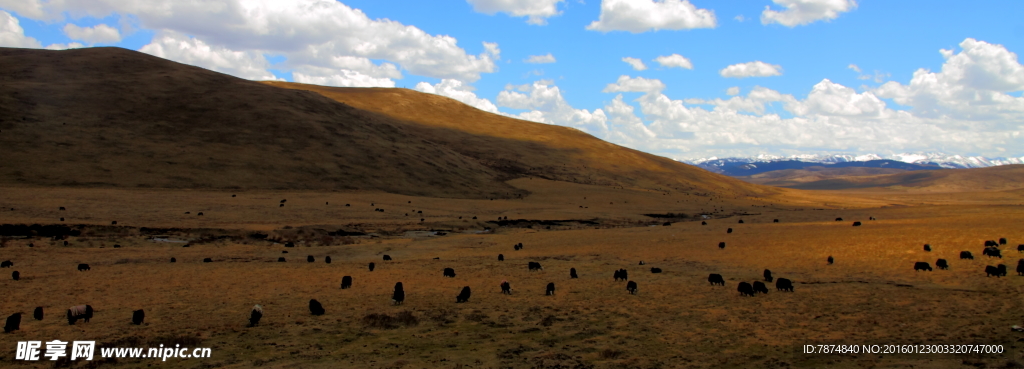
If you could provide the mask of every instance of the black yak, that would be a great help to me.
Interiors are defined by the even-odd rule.
[[[626,288],[629,293],[635,295],[637,291],[637,286],[636,282],[632,281],[628,281]]]
[[[286,262],[286,259],[283,257],[279,257],[277,261],[280,262]]]
[[[835,221],[843,221],[843,218],[839,217],[835,218]]]
[[[13,267],[14,265],[12,261],[8,260],[1,262],[0,263],[0,268],[2,268]]]
[[[369,270],[370,271],[372,272],[375,268],[375,263],[371,262],[370,262],[368,266]]]
[[[469,302],[468,301],[471,295],[471,290],[469,286],[465,286],[461,291],[457,297],[456,300],[457,303]]]
[[[176,262],[176,258],[172,257],[170,260],[171,263],[175,263]]]
[[[733,229],[732,228],[728,228],[727,231],[727,233],[731,234],[733,231]]]
[[[860,226],[863,224],[859,221],[855,221],[853,224],[853,226]]]
[[[616,281],[623,280],[627,280],[628,278],[628,274],[626,270],[624,269],[620,269],[615,271],[613,276]]]
[[[393,296],[392,300],[395,305],[401,305],[404,301],[405,297],[405,293],[404,288],[401,282],[397,282],[394,288],[393,292]]]
[[[662,273],[662,269],[660,268],[652,267],[651,269],[651,273]]]
[[[498,257],[498,261],[504,261],[504,257],[503,254],[499,254]]]
[[[712,285],[716,285],[716,284],[724,286],[725,284],[724,278],[719,274],[710,274],[708,278],[709,283]]]
[[[984,246],[987,247],[997,247],[999,246],[997,242],[993,240],[987,240],[984,242]]]
[[[136,325],[140,325],[144,322],[145,314],[143,309],[138,309],[140,310],[134,310],[133,312],[132,319],[132,323]]]
[[[579,277],[578,276],[575,268],[570,268],[570,277],[571,279],[575,279]]]
[[[961,251],[960,254],[960,259],[968,259],[972,260],[974,259],[972,253],[969,251]]]
[[[325,260],[324,258],[325,263],[330,264],[332,262],[332,258],[329,256],[325,256]]]
[[[765,269],[763,273],[763,274],[765,281],[770,282],[774,281],[773,280],[773,277],[771,272],[769,269]]]
[[[832,265],[834,262],[834,258],[831,256],[830,255],[827,259],[827,263],[828,265]]]
[[[1016,268],[1018,275],[1024,276],[1024,259],[1019,259],[1018,262],[1018,264]]]
[[[998,264],[997,267],[997,272],[998,272],[1000,276],[1006,276],[1007,274],[1007,267],[1003,264]]]
[[[444,268],[443,273],[443,277],[445,277],[454,278],[456,275],[453,268]]]
[[[347,289],[351,287],[352,285],[352,277],[350,276],[345,276],[342,278],[341,285],[340,289]]]
[[[996,267],[989,265],[990,266],[986,266],[985,270],[987,277],[990,276],[994,276],[999,277],[1000,273]]]
[[[645,265],[645,262],[641,260],[638,265]]]
[[[755,294],[753,288],[751,284],[747,282],[739,282],[737,290],[740,292],[741,296],[755,296]]]
[[[946,260],[944,259],[937,259],[936,263],[935,265],[939,268],[943,270],[948,270],[948,264]]]
[[[760,281],[757,281],[753,282],[753,288],[754,292],[767,294],[769,291],[765,284]]]
[[[773,219],[773,223],[779,223],[779,219]]]
[[[18,312],[20,313],[15,313],[7,317],[5,326],[3,328],[5,333],[9,333],[15,330],[20,330],[21,317],[22,313]]]
[[[507,280],[503,280],[501,284],[500,285],[503,294],[511,295],[511,290],[509,282]]]
[[[36,307],[33,312],[33,317],[37,320],[43,320],[44,314],[44,312],[43,307],[39,306],[41,307]]]
[[[257,304],[252,308],[249,319],[250,322],[249,327],[257,326],[263,315],[263,311],[262,307],[258,304]]]
[[[702,225],[707,225],[706,221],[702,221],[701,224]]]
[[[78,305],[70,307],[67,311],[67,318],[70,325],[74,325],[77,320],[82,319],[87,323],[93,316],[93,308],[89,305]]]
[[[724,249],[726,247],[726,243],[724,242],[719,242],[718,246],[720,249]]]
[[[389,255],[383,255],[383,261],[392,261],[392,257]]]
[[[1005,238],[999,238],[999,245],[1006,245],[1007,243],[1007,239]]]
[[[917,271],[932,271],[932,268],[929,263],[925,262],[916,262],[914,266],[914,270]]]
[[[204,258],[203,261],[204,263],[208,263],[213,261],[212,258]]]
[[[923,246],[923,250],[927,252],[931,252],[932,250],[930,244],[926,244]]]
[[[315,299],[311,299],[309,302],[309,309],[311,314],[316,316],[323,315],[325,314],[325,310],[320,302]]]
[[[983,254],[986,255],[990,257],[997,257],[1002,258],[1000,249],[992,247],[990,247],[983,250]]]
[[[86,271],[91,270],[90,266],[87,264],[78,264],[78,268],[77,266],[78,271]]]
[[[311,255],[308,255],[307,258],[307,262],[311,263],[315,262],[315,257]]]
[[[777,290],[782,291],[794,292],[792,281],[788,279],[784,278],[778,278],[776,282],[776,286]]]
[[[12,274],[12,278],[15,282],[16,281],[20,280],[20,272],[18,271],[13,271]]]
[[[738,222],[738,224],[743,224],[744,222],[741,218]]]
[[[540,264],[541,263],[535,262],[528,262],[528,270],[532,271],[537,270],[543,270],[543,269]]]
[[[1024,244],[1019,244],[1017,247],[1017,251],[1020,252],[1024,252]]]
[[[546,295],[554,295],[555,291],[555,284],[552,282],[551,282],[547,284],[546,289]]]

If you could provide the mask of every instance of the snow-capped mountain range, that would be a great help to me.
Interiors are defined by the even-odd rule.
[[[680,161],[714,171],[726,165],[766,162],[789,161],[797,161],[813,163],[830,164],[853,162],[863,162],[875,160],[893,160],[912,164],[937,165],[943,168],[978,168],[1014,164],[1024,164],[1024,157],[1013,157],[1007,158],[1003,157],[991,158],[979,156],[970,156],[952,155],[940,153],[904,153],[884,156],[875,154],[856,155],[852,154],[805,154],[788,156],[766,155],[742,158],[738,157],[722,158],[714,157]]]

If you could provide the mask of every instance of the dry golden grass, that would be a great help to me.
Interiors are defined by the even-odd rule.
[[[873,171],[848,171],[844,169],[833,170],[810,174],[795,171],[773,175],[766,173],[759,178],[750,182],[754,183],[773,185],[784,185],[791,188],[821,190],[866,189],[883,189],[888,192],[897,191],[920,193],[979,192],[1016,190],[1024,187],[1020,179],[1024,176],[1024,165],[1007,165],[985,168],[912,171],[888,174],[877,174]]]
[[[535,180],[518,180],[511,183],[534,193],[522,200],[454,200],[372,193],[239,191],[234,199],[224,191],[5,188],[0,200],[4,222],[48,223],[61,214],[73,224],[93,224],[67,247],[48,240],[8,240],[0,250],[0,259],[13,259],[22,281],[1,280],[0,315],[44,306],[48,317],[39,323],[26,316],[20,331],[0,336],[0,355],[10,363],[16,340],[87,339],[123,346],[176,342],[214,348],[212,360],[122,360],[111,367],[161,366],[419,368],[512,368],[792,367],[961,367],[966,363],[999,367],[1020,360],[1020,344],[1009,326],[1020,322],[1022,277],[985,278],[983,267],[998,262],[980,256],[982,241],[1006,236],[1011,243],[1002,262],[1012,269],[1020,257],[1013,246],[1024,241],[1024,207],[998,204],[1024,203],[1018,193],[943,199],[945,205],[930,205],[928,196],[791,191],[791,202],[802,194],[820,210],[788,204],[765,208],[749,200],[720,199],[712,204],[725,210],[703,227],[699,221],[678,221],[667,227],[641,213],[695,212],[707,202],[686,201],[688,196]],[[1006,355],[804,355],[801,344],[1003,344]],[[737,282],[759,280],[763,269],[796,282],[796,292],[741,298],[735,289]],[[224,234],[238,237],[189,246],[149,241],[132,227],[186,227],[178,237]],[[358,243],[325,245],[302,237],[318,228],[374,231],[395,236],[355,239]],[[500,216],[512,219],[590,219],[599,225],[516,228],[483,223]],[[373,313],[395,316],[407,310],[420,322],[388,330],[366,326],[363,318]],[[97,309],[94,321],[68,326],[61,313],[69,306],[85,302]],[[295,249],[243,237],[253,230],[299,241]],[[624,267],[641,289],[633,297],[610,274]],[[949,271],[914,272],[914,261],[950,260]],[[245,328],[248,309],[259,302],[267,312],[259,327]],[[408,295],[403,306],[390,305],[391,288],[401,280]],[[306,303],[314,297],[328,310],[325,316],[310,316]],[[709,272],[725,275],[727,286],[714,288],[705,281]],[[403,233],[420,229],[454,230],[447,237]],[[130,325],[131,310],[147,311],[146,325]],[[463,285],[474,289],[469,303],[454,303]],[[426,222],[405,219],[404,210],[424,210]],[[505,278],[512,282],[513,296],[501,295],[498,283]],[[339,290],[341,276],[354,276],[353,289]],[[960,250],[972,250],[977,260],[959,261]],[[527,261],[540,261],[544,271],[527,272]],[[546,283],[556,282],[556,296],[543,296]],[[496,227],[492,233],[458,233],[487,226]],[[444,267],[456,269],[456,279],[440,276]],[[92,271],[76,272],[77,263],[90,263]],[[581,279],[568,279],[570,267],[576,268]],[[649,274],[649,267],[663,268],[664,274]],[[392,255],[394,262],[381,262],[382,254]],[[864,204],[898,204],[879,209]],[[934,252],[921,251],[924,243],[932,244]],[[375,272],[365,268],[370,261],[378,263]],[[514,252],[512,245],[521,241],[525,248]],[[106,227],[111,219],[126,227]],[[830,254],[837,263],[825,265]]]

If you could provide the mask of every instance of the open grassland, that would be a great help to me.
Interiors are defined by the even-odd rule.
[[[214,191],[8,188],[0,199],[2,223],[53,223],[83,224],[83,235],[68,238],[69,246],[49,239],[7,239],[0,251],[0,259],[15,263],[0,284],[0,315],[26,312],[20,331],[0,336],[0,361],[12,364],[17,340],[89,340],[120,347],[181,344],[188,347],[212,347],[211,359],[127,359],[92,362],[93,367],[197,367],[508,368],[841,367],[1012,367],[1022,361],[1022,336],[1008,328],[1021,323],[1024,278],[1013,274],[1024,238],[1022,198],[1015,192],[945,195],[802,193],[807,203],[722,199],[520,179],[512,184],[535,193],[522,200],[457,200],[381,194],[249,191],[235,193]],[[803,355],[805,344],[1002,344],[1004,354]],[[760,280],[764,268],[795,282],[795,293],[776,292],[751,298],[738,295],[736,283]],[[62,315],[69,305],[90,304],[97,310],[93,321],[69,326]],[[641,214],[694,213],[713,208],[721,209],[704,227],[694,218],[651,218]],[[1002,261],[981,256],[984,240],[1009,238]],[[951,269],[915,273],[914,262],[948,259]],[[509,220],[584,220],[553,225],[487,223],[507,215]],[[611,275],[625,267],[640,293],[631,296]],[[255,304],[263,305],[266,313],[259,327],[246,328],[248,311]],[[138,227],[179,228],[158,231],[171,239],[192,243],[156,242]],[[985,277],[984,267],[1002,262],[1011,269],[1008,278]],[[408,294],[402,306],[391,305],[392,286],[401,280]],[[389,323],[365,318],[373,313],[398,317],[404,311],[417,319]],[[325,237],[319,230],[367,232],[378,236]],[[310,316],[307,303],[315,297],[328,310],[324,316]],[[454,303],[461,287],[470,286],[474,292],[468,303]],[[145,308],[146,324],[130,325],[131,311]],[[711,286],[705,281],[709,273],[722,273],[727,286]],[[271,239],[296,242],[296,247],[249,237],[255,231]],[[44,306],[47,318],[37,322],[30,317],[35,306]],[[501,295],[498,283],[509,280],[514,294]],[[353,276],[353,288],[340,290],[341,277]],[[959,260],[960,250],[973,251],[976,260]],[[544,286],[554,281],[557,294],[545,297]],[[541,262],[544,271],[527,271],[529,261]],[[441,277],[445,267],[455,268],[456,278]],[[20,282],[6,277],[11,269],[21,271]],[[77,263],[89,263],[91,271],[77,272]],[[569,279],[569,268],[577,268],[580,279]],[[429,230],[446,230],[449,235],[435,236]],[[52,363],[18,364],[48,368]],[[665,270],[660,274],[649,273],[650,266]]]

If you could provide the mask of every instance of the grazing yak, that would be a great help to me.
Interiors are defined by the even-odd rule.
[[[636,282],[632,281],[628,281],[626,288],[629,293],[635,295],[637,291],[637,286]]]
[[[369,270],[370,271],[372,272],[375,268],[375,263],[371,262],[370,262],[368,266]]]
[[[13,271],[12,274],[12,278],[15,282],[16,281],[20,280],[20,272],[18,271]]]
[[[263,315],[263,308],[259,304],[255,304],[250,313],[249,322],[250,322],[249,327],[257,326]]]
[[[78,264],[77,270],[80,271],[86,271],[91,270],[90,266],[87,264]]]
[[[501,284],[500,285],[503,294],[511,295],[511,290],[509,282],[507,280],[503,280]]]
[[[471,295],[471,290],[469,286],[464,286],[458,296],[456,298],[456,302],[459,303],[468,302],[469,299]]]
[[[37,320],[43,320],[44,314],[43,308],[40,306],[41,307],[36,307],[33,312],[33,317]]]
[[[662,273],[662,269],[660,268],[652,267],[651,269],[651,273]]]
[[[937,267],[943,270],[948,270],[948,264],[946,260],[944,259],[937,259],[936,264]]]
[[[732,228],[728,228],[727,231],[728,234],[730,234],[734,231],[733,230]]]
[[[175,263],[176,262],[176,258],[172,257],[170,260],[171,263]]]
[[[392,261],[392,257],[389,255],[383,255],[383,261]]]
[[[320,302],[315,299],[311,299],[309,302],[309,309],[312,315],[319,316],[319,315],[323,315],[325,314],[325,310]]]
[[[832,265],[834,262],[834,258],[831,256],[830,255],[827,259],[827,263],[828,265]]]
[[[208,263],[213,261],[212,258],[204,258],[203,261],[204,263]]]
[[[504,261],[504,257],[503,254],[499,254],[498,257],[498,261]]]
[[[835,221],[843,221],[843,218],[839,217],[835,218]]]
[[[744,224],[744,222],[741,218],[738,222],[738,224]]]
[[[286,258],[282,257],[279,257],[277,261],[280,262],[286,262]]]
[[[324,258],[325,263],[329,264],[333,261],[332,260],[330,256],[325,256],[325,260]]]
[[[444,268],[443,273],[443,277],[445,277],[454,278],[456,274],[453,268]]]
[[[932,268],[929,263],[925,262],[920,262],[920,261],[915,263],[914,268],[915,271],[932,271]]]
[[[927,252],[931,252],[932,250],[930,244],[926,244],[923,246],[923,250]]]
[[[546,295],[551,296],[549,295],[554,295],[555,291],[555,284],[552,282],[551,282],[547,284],[546,289]]]
[[[628,278],[628,272],[624,269],[620,269],[616,271],[615,271],[613,276],[615,281],[623,280],[627,280]]]
[[[969,251],[961,251],[960,254],[960,259],[968,259],[973,260],[974,258],[971,252]]]
[[[869,217],[869,220],[873,221],[877,219],[874,217]]]
[[[1007,243],[1007,239],[1005,238],[999,238],[999,245],[1006,245]]]
[[[89,305],[78,305],[70,307],[67,311],[67,318],[70,325],[74,325],[77,320],[82,319],[87,323],[93,316],[93,308]]]
[[[723,241],[724,242],[719,242],[718,246],[720,249],[724,249],[726,247],[726,243]]]
[[[311,255],[308,255],[307,257],[307,261],[308,263],[312,263],[315,262],[315,257]]]
[[[530,271],[539,270],[543,270],[543,269],[540,263],[536,262],[528,262],[528,270]]]
[[[1000,276],[1007,276],[1007,267],[1003,264],[998,264],[996,268]]]
[[[771,282],[773,281],[773,277],[771,272],[769,269],[765,269],[763,273],[764,278],[766,282]]]
[[[755,294],[753,288],[751,284],[747,282],[740,282],[737,289],[740,292],[741,296],[748,296],[752,297],[756,295]]]
[[[779,219],[773,219],[773,223],[779,223]]]
[[[1024,259],[1020,259],[1016,268],[1018,275],[1024,276]]]
[[[20,330],[21,317],[22,313],[18,312],[20,313],[15,313],[7,317],[5,326],[3,328],[5,333],[9,333],[15,330]]]
[[[143,309],[138,309],[140,310],[134,310],[133,312],[132,319],[132,323],[135,325],[139,325],[143,324],[145,316],[145,313]]]
[[[701,224],[702,225],[707,225],[706,221],[702,221]]]
[[[767,294],[769,291],[765,284],[759,281],[755,281],[753,284],[753,288],[754,292]]]
[[[987,240],[984,242],[984,246],[987,247],[998,247],[999,245],[996,241],[992,240]]]
[[[986,255],[990,257],[997,257],[1002,258],[1000,249],[992,247],[990,247],[983,250],[983,255]]]
[[[638,265],[645,265],[645,262],[641,260]]]
[[[716,284],[724,286],[725,284],[724,278],[719,274],[710,274],[708,278],[709,283],[712,285],[716,285]]]
[[[14,265],[12,261],[8,260],[1,262],[0,263],[0,268],[2,268],[13,267]]]
[[[1020,252],[1024,252],[1024,244],[1019,244],[1017,247],[1017,251]]]
[[[778,291],[783,291],[794,292],[792,281],[788,279],[784,278],[778,278],[776,282],[776,287]]]
[[[403,287],[402,282],[397,282],[394,288],[393,292],[393,296],[392,300],[395,305],[400,305],[404,302],[405,296],[405,292]]]
[[[998,277],[1002,275],[1001,274],[998,269],[999,268],[990,265],[985,267],[986,276],[994,276]]]
[[[859,221],[855,221],[853,224],[853,226],[860,226],[863,224]]]
[[[60,211],[65,211],[66,209],[66,208],[62,206],[60,207],[59,208]]]
[[[575,268],[570,268],[570,277],[571,279],[575,279],[579,277],[578,276]]]
[[[351,287],[352,285],[352,277],[350,276],[345,276],[342,278],[341,285],[340,289],[347,289]]]

